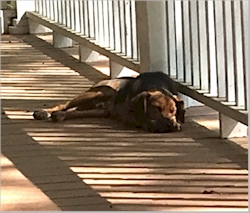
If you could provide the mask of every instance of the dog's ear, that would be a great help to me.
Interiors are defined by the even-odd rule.
[[[144,111],[145,115],[147,111],[147,104],[148,98],[152,95],[146,91],[144,91],[140,93],[131,99],[131,102],[133,106],[133,108],[138,109],[138,107],[140,108],[142,107]],[[144,105],[141,105],[142,104]]]

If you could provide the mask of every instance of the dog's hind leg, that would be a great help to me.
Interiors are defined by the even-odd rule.
[[[51,120],[54,122],[58,122],[71,119],[84,118],[104,118],[108,117],[110,113],[108,110],[104,109],[94,109],[82,111],[80,111],[76,109],[72,110],[64,111],[58,111],[52,112],[51,116]]]
[[[78,112],[79,111],[83,111],[87,110],[94,109],[98,106],[97,105],[103,102],[107,102],[112,100],[115,96],[117,92],[113,89],[111,87],[105,86],[101,86],[99,87],[95,87],[91,88],[87,91],[77,96],[71,100],[63,104],[58,105],[51,108],[49,108],[37,111],[34,112],[33,117],[37,120],[44,120],[48,119],[49,115],[49,114],[53,114],[55,112],[67,111],[73,108],[76,108]]]

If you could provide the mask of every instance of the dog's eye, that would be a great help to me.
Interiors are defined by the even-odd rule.
[[[170,109],[170,113],[174,113],[174,109]]]

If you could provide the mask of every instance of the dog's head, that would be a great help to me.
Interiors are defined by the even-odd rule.
[[[153,91],[144,91],[137,95],[131,99],[132,105],[138,117],[142,119],[143,123],[143,127],[149,131],[156,132],[160,132],[179,131],[181,127],[180,122],[184,122],[184,115],[185,113],[183,101],[176,96],[167,91],[161,90],[157,90]]]

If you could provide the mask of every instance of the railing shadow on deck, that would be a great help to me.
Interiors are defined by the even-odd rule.
[[[53,84],[54,78],[48,83],[51,76],[41,76],[39,82],[35,79],[27,80],[23,79],[15,83],[17,87],[23,84],[28,89],[13,96],[14,91],[5,92],[2,103],[6,116],[2,120],[2,153],[10,159],[21,172],[39,188],[57,205],[63,210],[106,210],[172,210],[197,209],[202,210],[212,208],[224,209],[229,208],[234,209],[247,208],[247,159],[247,151],[229,140],[219,139],[217,134],[193,122],[188,122],[183,125],[183,131],[178,133],[160,134],[146,133],[140,130],[131,129],[127,128],[115,121],[107,119],[87,119],[67,121],[60,123],[45,122],[32,120],[31,112],[42,104],[51,105],[59,100],[59,98],[66,99],[76,94],[74,88],[76,78],[65,78],[65,84],[72,85],[71,90],[60,85]],[[58,54],[51,54],[49,48],[37,46],[30,41],[31,45],[49,56],[65,65],[65,60],[59,55],[60,49]],[[28,87],[36,88],[38,83],[53,88],[54,93],[42,93],[38,91],[33,92],[31,98]]]
[[[65,52],[64,50],[59,48],[55,48],[52,44],[34,35],[25,36],[21,35],[16,35],[17,38],[21,38],[24,42],[30,45],[35,49],[46,55],[51,58],[60,63],[66,67],[68,67],[75,71],[89,80],[89,81],[94,82],[105,79],[111,78],[85,63],[81,63],[79,60]]]

